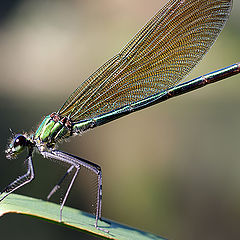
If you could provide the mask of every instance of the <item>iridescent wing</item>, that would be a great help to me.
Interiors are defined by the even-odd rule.
[[[89,119],[109,112],[115,109],[128,105],[165,90],[179,83],[193,68],[198,63],[213,44],[222,29],[230,13],[232,4],[232,0],[170,0],[163,8],[159,10],[120,52],[103,65],[77,88],[65,102],[58,112],[62,116],[69,116],[73,122]]]

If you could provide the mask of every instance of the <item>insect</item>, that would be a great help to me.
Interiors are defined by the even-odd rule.
[[[232,0],[170,0],[163,8],[158,11],[118,54],[113,57],[98,69],[73,92],[58,111],[46,116],[35,132],[31,134],[16,134],[6,150],[7,158],[14,158],[25,149],[28,148],[27,165],[27,172],[10,184],[1,192],[3,195],[0,201],[14,191],[33,180],[34,176],[32,157],[33,151],[39,152],[43,157],[53,159],[70,165],[66,173],[48,195],[48,199],[59,189],[62,182],[69,173],[75,171],[60,206],[60,222],[63,218],[62,211],[71,188],[81,168],[84,167],[96,174],[98,181],[95,226],[99,230],[107,231],[98,226],[98,221],[101,217],[102,193],[102,174],[100,166],[82,158],[56,149],[56,144],[61,141],[74,135],[81,134],[88,130],[147,107],[204,86],[231,76],[240,72],[240,64],[238,63],[184,83],[178,84],[196,65],[203,57],[213,44],[226,23],[232,7]]]

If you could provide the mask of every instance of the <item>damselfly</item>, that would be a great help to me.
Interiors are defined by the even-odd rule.
[[[60,221],[62,221],[62,210],[75,179],[81,167],[85,167],[96,174],[98,180],[95,227],[102,230],[98,225],[98,221],[101,217],[102,193],[102,174],[100,166],[71,154],[56,150],[56,143],[73,135],[81,134],[87,130],[101,125],[131,113],[209,84],[231,76],[240,72],[240,64],[235,64],[184,83],[178,84],[196,65],[203,57],[210,48],[223,28],[229,16],[232,6],[232,0],[170,0],[163,8],[158,11],[119,53],[106,62],[74,91],[58,111],[46,116],[36,131],[31,134],[19,134],[15,135],[6,151],[7,157],[12,158],[18,155],[23,149],[28,148],[27,167],[27,172],[6,187],[2,192],[2,200],[8,195],[32,180],[34,176],[32,157],[33,151],[36,150],[44,157],[67,163],[70,166],[66,173],[48,195],[48,199],[56,192],[67,175],[71,172],[75,171],[60,207]]]

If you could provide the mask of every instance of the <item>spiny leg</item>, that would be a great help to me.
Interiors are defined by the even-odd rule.
[[[14,181],[5,188],[2,190],[0,194],[5,193],[6,193],[0,200],[1,201],[11,193],[13,192],[24,185],[28,183],[34,179],[34,171],[32,161],[32,157],[30,154],[28,158],[27,157],[28,163],[28,169],[27,173],[21,176]]]
[[[69,174],[73,169],[75,167],[72,165],[63,176],[59,181],[53,188],[50,192],[47,197],[47,200],[49,200],[54,193],[60,188],[60,186],[64,180]]]
[[[96,220],[96,227],[97,225],[97,219],[101,219],[101,214],[102,198],[102,176],[101,169],[98,174],[98,186],[97,201],[97,206],[98,206],[100,207],[97,207]]]
[[[96,218],[95,227],[98,229],[103,231],[108,232],[108,231],[99,227],[98,226],[98,220],[100,219],[101,215],[102,194],[102,175],[100,166],[89,161],[65,152],[54,150],[51,152],[41,152],[41,153],[44,157],[51,158],[67,163],[77,168],[81,166],[83,166],[88,169],[94,172],[97,176],[98,181],[97,200]],[[75,178],[76,172],[71,182],[72,185]],[[71,186],[68,190],[70,191]],[[67,198],[65,194],[66,197],[65,202]],[[64,204],[62,204],[63,208]]]
[[[74,166],[76,167],[76,171],[71,181],[71,183],[70,183],[66,192],[63,200],[60,207],[60,222],[62,222],[62,213],[64,205],[71,189],[73,184],[75,180],[77,175],[80,168],[79,166]]]

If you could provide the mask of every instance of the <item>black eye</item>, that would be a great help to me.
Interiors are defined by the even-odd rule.
[[[20,135],[21,136],[16,137],[13,145],[14,147],[15,148],[16,148],[20,146],[25,146],[26,144],[26,138],[24,136]]]

